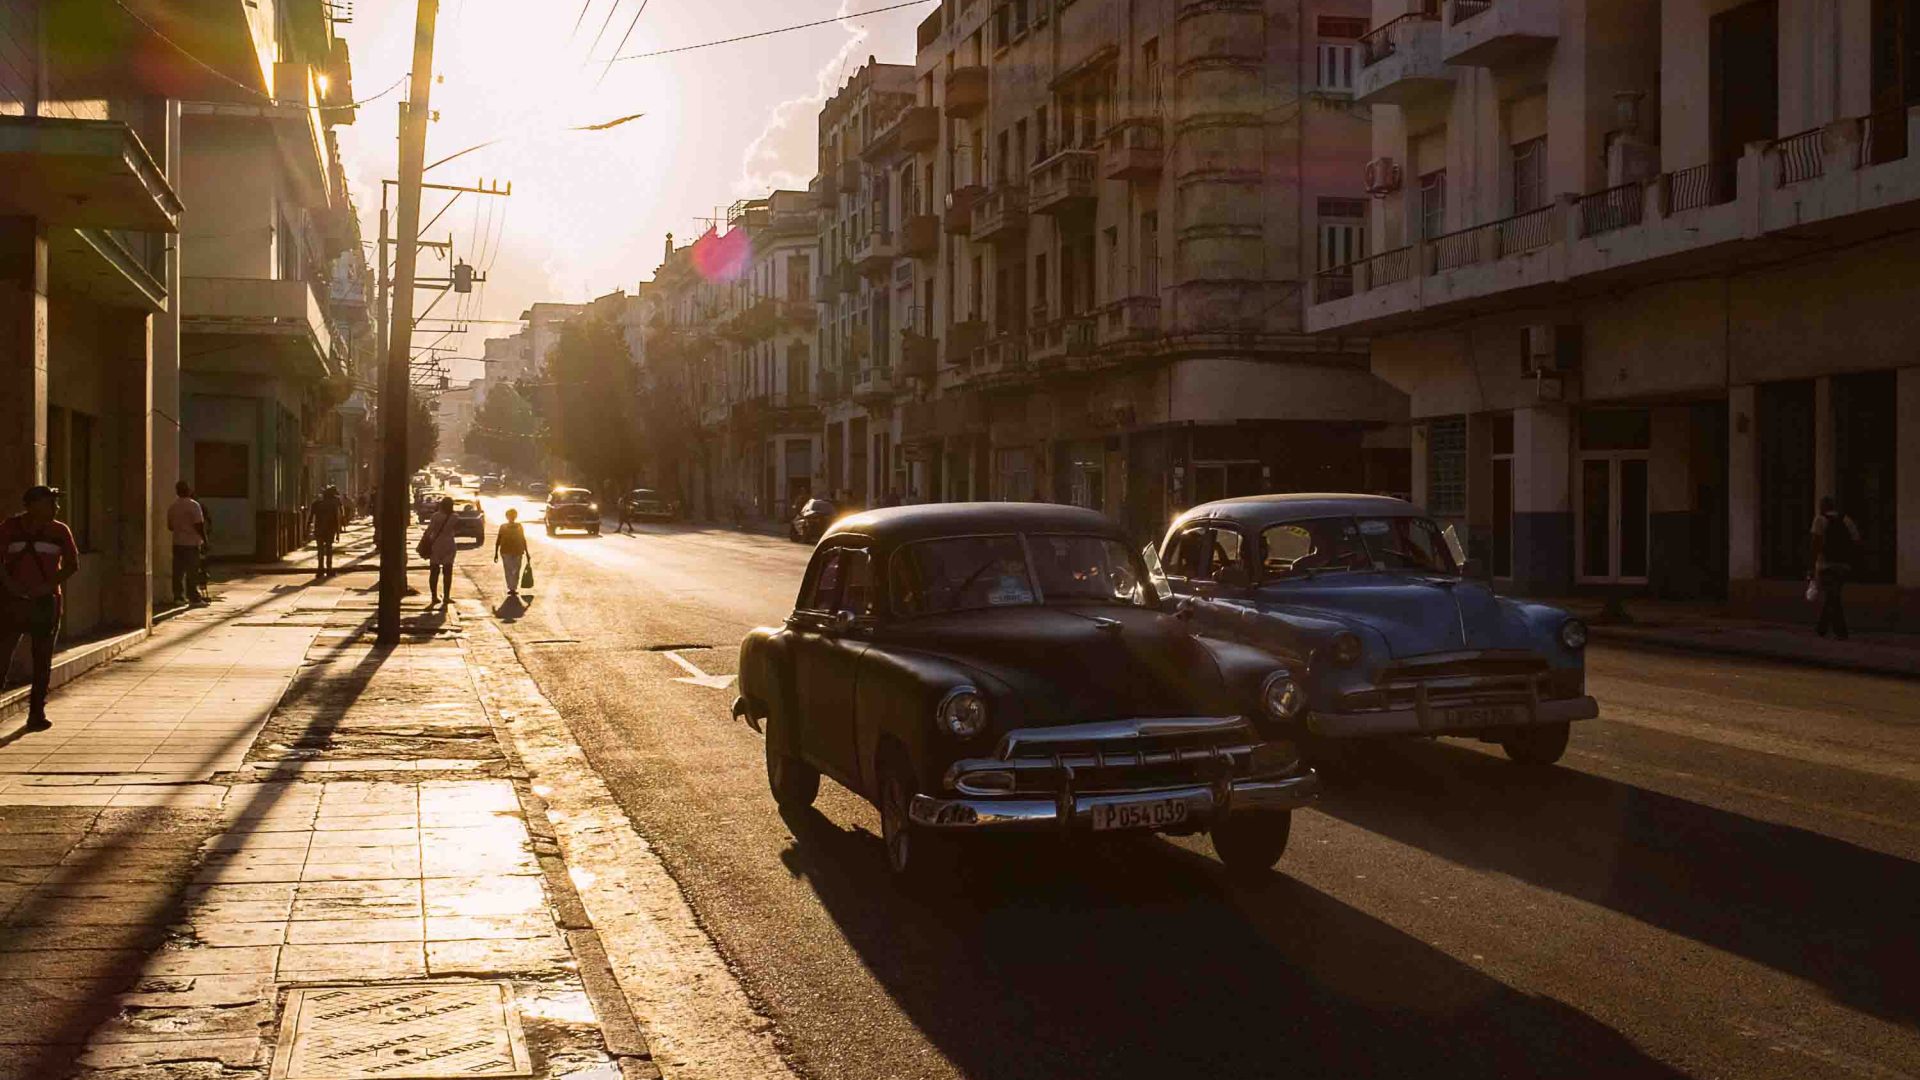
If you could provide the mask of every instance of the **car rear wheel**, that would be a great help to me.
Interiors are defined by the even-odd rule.
[[[785,731],[786,723],[770,712],[765,723],[765,763],[770,790],[778,806],[786,810],[799,810],[810,806],[817,797],[820,780],[819,772],[786,751],[787,735]]]
[[[1256,879],[1271,870],[1285,852],[1290,837],[1291,811],[1234,814],[1212,828],[1210,834],[1215,851],[1230,876],[1241,879]]]
[[[1514,728],[1502,734],[1500,742],[1509,758],[1519,764],[1531,767],[1544,767],[1552,765],[1562,757],[1568,745],[1570,733],[1570,722],[1559,722]]]
[[[879,777],[882,836],[890,871],[897,882],[915,891],[923,891],[937,882],[949,880],[954,863],[953,839],[912,824],[908,810],[919,786],[904,753],[895,747],[884,751],[880,762]]]

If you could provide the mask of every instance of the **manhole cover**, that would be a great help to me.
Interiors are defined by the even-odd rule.
[[[502,982],[445,982],[342,987],[308,987],[291,989],[272,1072],[272,1080],[370,1080],[392,1078],[505,1077],[528,1075],[532,1070],[509,984]]]

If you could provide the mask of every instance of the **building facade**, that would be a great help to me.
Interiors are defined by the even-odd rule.
[[[1415,498],[1470,529],[1473,547],[1514,590],[1544,593],[1600,588],[1669,597],[1730,598],[1741,610],[1796,614],[1810,563],[1810,526],[1820,497],[1834,495],[1864,533],[1850,604],[1866,621],[1914,623],[1920,614],[1920,356],[1904,331],[1920,288],[1920,251],[1909,234],[1920,218],[1920,12],[1904,0],[1838,6],[1805,0],[1615,0],[1585,7],[1548,0],[1452,0],[1411,9],[1381,0],[1363,42],[1356,91],[1374,109],[1367,254],[1317,277],[1307,325],[1325,338],[1369,337],[1374,370],[1410,395],[1415,434],[1411,460]]]

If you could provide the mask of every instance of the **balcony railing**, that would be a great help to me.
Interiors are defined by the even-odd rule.
[[[1034,165],[1030,171],[1030,207],[1033,212],[1050,214],[1066,212],[1091,203],[1094,196],[1094,176],[1096,155],[1092,150],[1066,149],[1055,153]]]
[[[914,214],[906,217],[902,224],[899,247],[901,254],[911,257],[929,256],[937,252],[941,220],[933,214]]]
[[[1421,9],[1407,13],[1371,30],[1360,38],[1363,66],[1371,66],[1393,55],[1398,51],[1406,36],[1419,25],[1439,20],[1439,0],[1422,0]]]
[[[1824,176],[1824,159],[1822,147],[1822,128],[1816,128],[1776,140],[1770,148],[1779,161],[1778,184],[1783,186]]]
[[[1431,244],[1434,272],[1453,269],[1543,247],[1555,239],[1556,205],[1550,205],[1437,237]]]
[[[1106,141],[1108,154],[1105,176],[1110,179],[1136,180],[1159,175],[1163,168],[1164,148],[1162,119],[1157,116],[1140,116],[1123,120],[1108,132]]]
[[[988,96],[988,73],[985,67],[976,65],[955,68],[947,74],[945,85],[945,110],[948,117],[967,118],[976,115],[986,107]]]
[[[1907,107],[1900,107],[1871,114],[1861,118],[1859,163],[1861,167],[1903,160],[1909,152]]]
[[[1453,7],[1450,23],[1456,26],[1460,23],[1485,12],[1493,6],[1493,0],[1453,0]]]
[[[276,333],[308,336],[322,358],[333,354],[332,336],[313,282],[291,279],[186,276],[181,281],[180,308],[184,319],[203,328],[226,331]]]
[[[1712,161],[1666,174],[1661,178],[1664,193],[1665,212],[1669,214],[1729,202],[1737,198],[1737,163],[1733,161]]]
[[[970,235],[974,241],[995,241],[1024,235],[1027,229],[1028,190],[1023,186],[1002,183],[989,190],[974,203],[971,216]]]
[[[1115,301],[1106,307],[1101,320],[1101,341],[1114,341],[1151,338],[1158,335],[1160,326],[1160,299],[1152,296],[1130,296]]]
[[[1591,236],[1641,223],[1642,218],[1644,186],[1641,182],[1631,182],[1584,196],[1577,203],[1582,236]]]
[[[1317,304],[1352,296],[1355,290],[1354,267],[1352,263],[1337,266],[1318,272],[1314,275],[1311,302]]]

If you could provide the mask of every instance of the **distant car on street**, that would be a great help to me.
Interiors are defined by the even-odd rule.
[[[834,524],[816,547],[785,625],[751,630],[741,645],[735,715],[764,730],[767,778],[775,800],[788,811],[811,805],[825,773],[879,807],[887,862],[898,878],[942,886],[953,845],[961,835],[1028,831],[1080,838],[1120,831],[1206,832],[1232,874],[1265,873],[1287,847],[1292,810],[1311,799],[1318,781],[1299,756],[1293,712],[1299,689],[1286,668],[1255,649],[1198,637],[1176,610],[1149,548],[1136,553],[1117,524],[1090,510],[1052,505],[975,503],[910,506],[857,513]]]
[[[587,488],[562,486],[553,488],[547,498],[545,517],[546,532],[550,537],[562,529],[580,529],[597,536],[602,530],[602,518],[599,503],[591,491]]]
[[[483,509],[477,501],[472,499],[456,499],[455,503],[453,523],[456,538],[468,537],[483,543],[485,535],[485,517]]]
[[[1396,498],[1341,494],[1288,494],[1227,499],[1195,507],[1172,523],[1159,552],[1173,589],[1189,601],[1198,631],[1263,649],[1282,662],[1300,687],[1299,714],[1310,737],[1310,753],[1329,763],[1356,740],[1380,737],[1466,737],[1497,743],[1519,764],[1544,767],[1558,760],[1567,746],[1571,722],[1597,716],[1597,704],[1585,691],[1586,626],[1558,607],[1496,596],[1482,567],[1467,559],[1451,527],[1441,527],[1413,504]]]
[[[677,508],[674,503],[653,489],[635,488],[622,497],[621,506],[632,519],[663,521],[672,521],[677,515]]]
[[[825,499],[813,498],[805,501],[789,524],[789,537],[796,542],[811,543],[817,542],[830,526],[838,515],[838,509],[834,503]]]
[[[549,485],[543,482],[536,482],[528,486],[528,496],[535,498],[546,498],[549,494],[551,490]]]
[[[477,493],[483,496],[500,494],[504,489],[503,481],[497,476],[482,477],[477,489]]]
[[[417,521],[424,524],[430,519],[442,498],[448,497],[450,493],[441,489],[425,488],[417,492],[414,503],[414,510]]]

